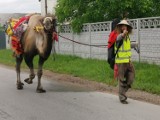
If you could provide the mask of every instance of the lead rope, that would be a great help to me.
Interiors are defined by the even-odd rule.
[[[66,40],[79,44],[87,46],[96,47],[101,48],[105,48],[109,45],[93,45],[85,43],[79,42],[76,41],[68,38],[61,35],[57,35],[60,37]]]

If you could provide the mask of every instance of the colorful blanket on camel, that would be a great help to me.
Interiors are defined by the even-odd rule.
[[[18,37],[13,35],[12,37],[11,35],[11,46],[13,51],[16,56],[17,56],[23,53],[23,51],[20,41]]]
[[[23,16],[25,17],[21,17],[20,19],[10,19],[8,28],[7,28],[6,32],[11,38],[11,47],[13,51],[16,56],[22,54],[23,52],[23,50],[21,44],[21,40],[20,42],[23,32],[27,29],[24,27],[25,25],[29,20],[30,16]]]

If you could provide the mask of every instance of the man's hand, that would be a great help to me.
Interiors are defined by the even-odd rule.
[[[125,37],[128,33],[127,29],[126,31],[125,29],[122,34],[122,37]]]

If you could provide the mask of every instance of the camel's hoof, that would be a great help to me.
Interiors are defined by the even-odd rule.
[[[26,83],[31,84],[34,82],[28,78],[24,80]]]
[[[17,83],[17,88],[18,90],[22,90],[23,89],[23,85],[25,84],[21,83]]]
[[[37,89],[36,92],[39,93],[46,93],[46,90],[42,89]]]

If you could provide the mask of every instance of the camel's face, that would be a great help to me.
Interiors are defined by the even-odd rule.
[[[53,21],[52,17],[46,17],[43,22],[43,23],[45,30],[49,31],[53,30],[53,26],[54,28],[52,21],[53,23]]]

